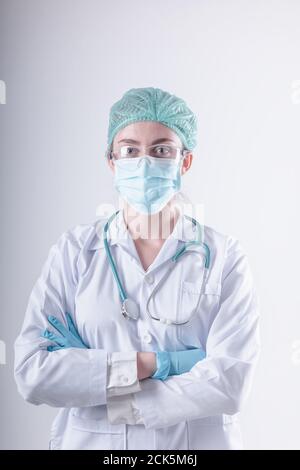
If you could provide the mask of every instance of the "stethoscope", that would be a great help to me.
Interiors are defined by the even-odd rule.
[[[201,246],[205,249],[204,260],[205,258],[204,271],[204,277],[206,277],[210,264],[210,250],[207,244],[202,241],[202,233],[200,224],[194,218],[184,215],[188,219],[190,220],[197,229],[197,239],[187,242],[169,259],[170,265],[163,277],[153,290],[146,304],[146,310],[149,316],[153,319],[159,321],[168,325],[172,324],[179,325],[187,323],[190,319],[180,322],[161,317],[154,316],[149,311],[149,303],[153,296],[157,291],[160,285],[164,282],[177,261],[184,254],[195,252],[192,250],[187,250],[188,247],[197,245]],[[139,307],[136,302],[129,298],[128,298],[125,290],[120,280],[115,263],[110,250],[107,238],[107,233],[112,221],[121,210],[117,210],[107,221],[103,229],[103,238],[106,254],[114,276],[118,288],[121,301],[121,312],[124,318],[137,320],[140,314]],[[200,292],[199,300],[200,302],[201,294]],[[202,286],[206,283],[203,281]]]

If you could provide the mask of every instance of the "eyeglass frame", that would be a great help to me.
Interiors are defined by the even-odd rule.
[[[190,150],[185,147],[181,148],[177,146],[171,146],[179,149],[180,149],[180,157],[178,161],[179,162],[184,159],[187,155],[187,154],[191,153],[191,150]],[[112,151],[113,145],[113,143],[112,143],[106,152],[106,157],[110,160],[119,160],[121,159],[114,158],[112,155],[113,149]],[[152,144],[154,145],[144,146],[146,147],[150,147],[161,146],[165,144]],[[136,157],[122,157],[122,159],[127,158],[138,158]],[[167,158],[169,157],[161,157],[161,159]]]

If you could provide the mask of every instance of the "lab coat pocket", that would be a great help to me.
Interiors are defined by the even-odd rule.
[[[107,411],[105,406],[95,406],[97,407],[77,408],[73,409],[71,421],[72,435],[71,439],[72,441],[71,445],[74,447],[67,447],[69,448],[100,450],[120,450],[124,449],[125,429],[125,424],[110,424],[107,417]]]
[[[181,281],[181,293],[180,306],[178,314],[178,321],[183,322],[187,320],[191,320],[193,316],[197,313],[198,307],[201,299],[201,295],[203,290],[203,283],[202,279],[195,282],[191,282],[185,280]]]
[[[180,308],[182,321],[190,320],[186,323],[178,326],[177,336],[180,342],[186,347],[200,347],[204,349],[209,328],[210,318],[212,312],[218,308],[220,297],[220,284],[205,283],[201,280],[196,282],[182,281],[181,297]]]

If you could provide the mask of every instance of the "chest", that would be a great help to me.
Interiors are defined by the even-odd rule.
[[[140,314],[138,320],[126,319],[121,313],[121,303],[117,284],[104,250],[95,252],[86,263],[80,274],[75,299],[75,316],[79,332],[84,341],[92,347],[105,349],[109,352],[127,350],[147,351],[166,350],[173,351],[196,347],[204,348],[211,323],[219,303],[219,286],[209,281],[205,272],[203,258],[198,252],[182,257],[181,261],[173,265],[166,260],[148,272],[144,271],[135,259],[127,252],[112,246],[112,252],[117,268],[119,277],[128,297],[138,303]],[[189,322],[179,325],[167,324],[154,319],[153,317],[166,319],[178,322]]]
[[[136,250],[140,260],[142,266],[145,271],[149,268],[156,258],[161,250],[165,240],[153,240],[155,241],[148,240],[138,239],[134,241]]]

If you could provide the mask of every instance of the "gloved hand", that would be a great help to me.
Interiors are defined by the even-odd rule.
[[[206,357],[204,350],[200,348],[196,348],[194,349],[179,351],[170,352],[166,351],[160,351],[156,352],[156,356],[157,368],[155,373],[150,377],[156,379],[165,380],[168,376],[175,375],[179,375],[190,370],[196,363]]]
[[[48,322],[63,336],[57,336],[52,332],[46,329],[43,333],[43,337],[55,343],[55,345],[48,346],[47,350],[51,352],[56,350],[74,347],[75,348],[89,348],[82,340],[80,337],[69,313],[66,313],[68,329],[55,317],[51,315],[48,316]]]

